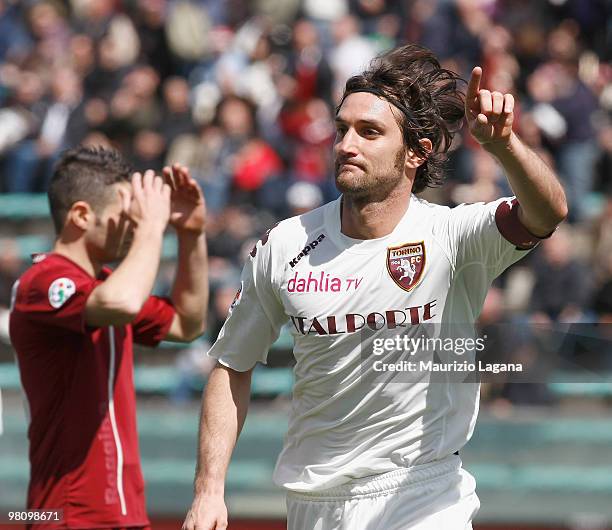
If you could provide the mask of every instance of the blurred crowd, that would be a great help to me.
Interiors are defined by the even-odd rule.
[[[502,321],[518,311],[537,323],[563,321],[612,322],[612,65],[612,2],[608,0],[157,0],[0,0],[0,193],[37,193],[45,191],[55,161],[64,149],[79,143],[114,145],[139,169],[157,169],[175,160],[187,165],[204,188],[210,213],[209,236],[212,287],[210,337],[216,336],[236,291],[241,265],[254,240],[279,219],[307,211],[337,196],[331,171],[334,110],[347,78],[363,69],[379,52],[406,42],[417,42],[433,50],[444,65],[467,78],[474,64],[484,66],[484,87],[516,95],[516,127],[520,136],[557,170],[568,194],[570,221],[523,263],[524,274],[504,274],[487,301],[485,317]],[[465,130],[454,139],[444,188],[425,192],[426,198],[445,204],[491,200],[510,193],[507,182],[494,161],[475,145]],[[11,282],[21,268],[10,252],[0,259],[0,305],[7,305]]]

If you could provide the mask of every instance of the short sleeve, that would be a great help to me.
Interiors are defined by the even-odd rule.
[[[222,364],[238,371],[246,371],[254,367],[257,362],[266,362],[270,347],[276,340],[284,323],[288,320],[274,284],[274,271],[273,254],[275,250],[274,241],[268,241],[267,235],[255,247],[248,258],[241,275],[241,286],[230,309],[230,313],[208,355],[217,359]]]
[[[175,314],[175,310],[173,305],[169,299],[155,296],[150,296],[144,304],[136,318],[132,323],[134,342],[140,344],[148,346],[155,346],[165,338],[171,326]]]
[[[87,299],[91,293],[100,282],[77,268],[68,266],[56,266],[52,268],[42,268],[29,278],[27,282],[20,281],[16,294],[14,310],[24,313],[28,319],[41,324],[50,325],[79,333],[85,333],[86,329],[85,318],[85,310]]]
[[[530,234],[520,221],[518,215],[518,202],[513,196],[492,202],[461,205],[452,209],[447,220],[447,235],[451,253],[457,274],[469,266],[472,270],[480,269],[480,273],[485,275],[487,280],[491,281],[511,265],[526,255],[528,251],[535,247],[541,239]]]
[[[493,202],[462,205],[452,209],[442,223],[445,241],[453,268],[452,279],[447,299],[444,318],[450,322],[473,322],[479,315],[492,281],[508,267],[526,255],[530,249],[534,247],[540,239],[529,234],[521,224],[518,215],[518,204],[514,198],[505,198]]]

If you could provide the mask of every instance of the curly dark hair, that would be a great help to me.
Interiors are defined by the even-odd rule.
[[[121,182],[129,182],[132,169],[117,150],[100,147],[80,146],[65,151],[56,166],[48,190],[48,196],[51,214],[57,235],[61,233],[68,213],[73,204],[78,201],[85,201],[91,206],[95,213],[99,214],[108,203],[112,196],[109,192],[112,185]]]
[[[444,164],[454,135],[462,126],[464,114],[464,94],[458,87],[458,82],[466,82],[457,74],[442,67],[433,53],[426,48],[411,43],[384,53],[374,59],[367,70],[361,74],[352,77],[347,81],[341,101],[336,110],[336,114],[349,94],[357,92],[370,92],[386,100],[401,111],[398,123],[402,131],[405,145],[425,161],[417,170],[412,190],[417,194],[427,188],[442,185]],[[427,137],[432,143],[432,151],[428,152],[418,141]]]

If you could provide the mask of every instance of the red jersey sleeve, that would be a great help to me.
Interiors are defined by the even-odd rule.
[[[47,267],[39,266],[35,272],[28,277],[21,280],[17,290],[15,302],[15,310],[26,314],[29,319],[35,322],[52,325],[80,333],[85,333],[85,309],[87,298],[100,281],[88,275],[73,265]]]
[[[132,323],[134,342],[144,345],[151,346],[155,346],[164,339],[168,332],[172,323],[175,313],[175,309],[170,299],[152,296],[147,300],[136,318]]]

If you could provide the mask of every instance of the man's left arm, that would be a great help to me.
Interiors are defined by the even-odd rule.
[[[208,268],[205,229],[205,202],[200,188],[194,179],[190,177],[187,167],[176,164],[171,168],[164,168],[163,173],[172,188],[172,205],[170,223],[176,229],[178,241],[178,259],[174,282],[171,294],[171,298],[176,312],[165,339],[170,341],[187,342],[199,337],[204,332],[209,293],[208,284]]]
[[[559,181],[553,171],[536,153],[523,143],[513,131],[514,111],[514,99],[512,95],[479,88],[483,70],[476,66],[472,72],[467,91],[465,105],[466,117],[471,134],[482,146],[488,152],[496,158],[503,168],[519,203],[518,216],[523,226],[533,235],[540,238],[550,235],[565,218],[568,212],[565,194]]]

